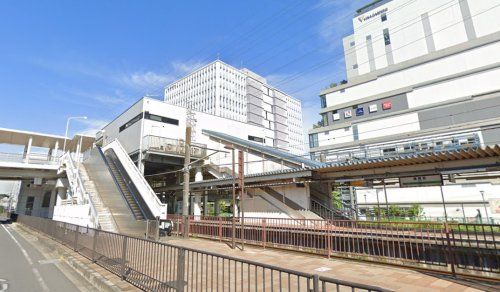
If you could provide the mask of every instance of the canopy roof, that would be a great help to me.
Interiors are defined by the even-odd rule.
[[[14,145],[27,145],[31,137],[32,139],[32,147],[55,148],[56,143],[60,144],[59,145],[59,149],[63,148],[65,138],[64,136],[49,134],[34,132],[10,129],[0,128],[0,143]],[[68,136],[67,141],[66,150],[76,151],[77,146],[81,138],[82,144],[82,152],[90,148],[94,142],[95,138],[90,136],[77,134],[71,140]]]

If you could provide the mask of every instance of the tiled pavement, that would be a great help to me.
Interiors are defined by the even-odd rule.
[[[264,249],[259,247],[245,246],[244,252],[239,249],[232,250],[227,243],[200,239],[184,239],[176,237],[171,237],[166,240],[170,244],[212,252],[254,261],[309,273],[313,273],[343,280],[378,286],[397,291],[482,291],[471,287],[451,281],[447,279],[421,273],[421,272],[384,265],[378,265],[369,263],[365,263],[333,258],[329,259],[319,256],[273,249]]]

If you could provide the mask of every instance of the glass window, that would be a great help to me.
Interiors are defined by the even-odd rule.
[[[314,134],[310,134],[309,137],[309,144],[310,148],[314,148],[319,146],[318,138],[318,134],[316,133]]]
[[[387,16],[386,13],[382,13],[381,16],[381,21],[383,22],[387,20]]]
[[[261,143],[265,143],[265,139],[258,137],[249,135],[248,138],[248,140]]]
[[[179,125],[179,121],[177,119],[167,118],[169,117],[164,117],[152,114],[148,113],[150,112],[145,112],[145,118],[151,120],[164,123],[175,125]]]
[[[324,96],[320,96],[321,106],[321,108],[325,108],[327,107],[326,102],[326,97]]]
[[[329,125],[328,121],[328,117],[327,113],[323,113],[322,115],[321,113],[322,119],[322,124],[323,126],[327,126]]]
[[[44,194],[41,207],[44,208],[48,208],[50,205],[51,196],[51,192],[49,191],[48,191]]]
[[[137,122],[142,119],[142,113],[141,113],[130,120],[119,128],[119,132],[121,132],[131,126]]]
[[[385,45],[389,45],[391,44],[390,37],[388,29],[384,29],[383,32]]]

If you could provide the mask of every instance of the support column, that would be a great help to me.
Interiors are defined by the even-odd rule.
[[[26,146],[25,144],[24,155],[25,163],[29,163],[30,153],[31,155],[32,141],[32,137],[30,137]]]
[[[55,157],[55,158],[59,156],[58,153],[59,155],[58,151],[59,153],[59,141],[56,141],[54,149],[52,153],[53,157]]]
[[[197,167],[196,169],[195,178],[195,182],[198,182],[203,180],[203,176],[202,169],[201,167]]]
[[[193,215],[196,216],[201,216],[201,195],[200,193],[196,193],[194,194],[193,207]]]
[[[219,216],[220,212],[220,197],[219,199],[220,193],[218,192],[216,199],[215,197],[214,206],[214,210],[215,216]]]
[[[205,194],[203,197],[203,214],[204,216],[208,216],[209,214],[208,210],[209,212],[208,203],[209,205],[208,198],[208,194]]]

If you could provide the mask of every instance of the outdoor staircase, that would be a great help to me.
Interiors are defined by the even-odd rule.
[[[140,207],[129,188],[130,182],[126,182],[124,176],[119,169],[115,162],[116,161],[113,156],[114,153],[110,152],[111,151],[106,151],[104,155],[109,167],[109,168],[115,179],[117,184],[121,191],[126,201],[136,220],[144,220],[145,218],[143,213]]]
[[[97,212],[99,225],[102,230],[113,232],[119,232],[114,221],[111,213],[109,209],[104,206],[93,181],[89,177],[86,169],[82,163],[79,169],[81,179],[82,179],[84,187],[86,191],[89,195],[92,202]]]
[[[207,163],[209,164],[205,164],[206,168],[206,169],[210,174],[216,178],[230,178],[232,175],[231,169],[227,167],[221,167],[216,165],[212,163]]]
[[[316,200],[311,197],[311,206],[310,210],[315,213],[319,216],[324,219],[335,220],[343,220],[350,219],[350,215],[338,209],[334,209],[330,208],[324,204]]]

